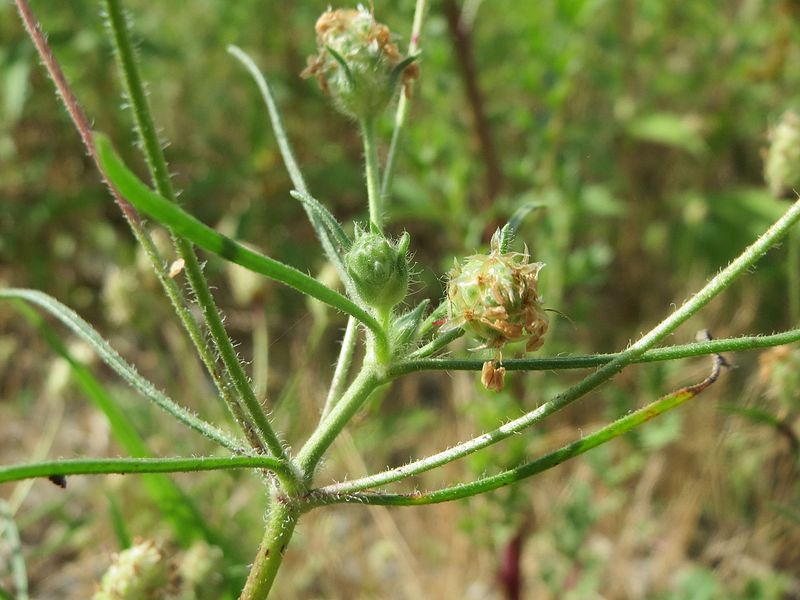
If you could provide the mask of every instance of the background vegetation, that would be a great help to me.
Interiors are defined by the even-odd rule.
[[[800,99],[800,5],[794,0],[670,3],[659,0],[439,1],[433,3],[423,35],[422,73],[401,153],[388,229],[411,232],[419,270],[418,297],[441,298],[442,278],[455,257],[486,246],[490,233],[524,202],[541,202],[519,234],[535,258],[546,263],[540,286],[547,305],[560,311],[542,354],[617,351],[686,298],[778,216],[787,206],[764,189],[761,154],[770,124]],[[526,598],[800,598],[800,493],[797,438],[800,391],[800,350],[783,348],[728,357],[738,367],[697,400],[615,443],[513,488],[459,503],[417,509],[335,508],[313,513],[302,524],[276,588],[280,598],[504,598],[503,569],[521,544],[519,559]],[[286,176],[256,87],[224,49],[231,42],[251,51],[271,79],[311,189],[344,221],[365,218],[360,141],[352,124],[331,109],[315,85],[297,76],[314,49],[313,22],[329,2],[211,1],[157,3],[129,0],[144,73],[184,207],[202,220],[312,274],[325,270],[318,247]],[[77,310],[148,377],[186,403],[219,422],[225,418],[166,303],[57,100],[9,1],[0,0],[0,285],[39,288]],[[227,582],[242,578],[260,537],[262,488],[250,474],[226,472],[173,477],[210,525],[211,532],[195,531],[160,483],[143,485],[138,477],[72,478],[65,492],[44,481],[2,488],[20,531],[34,598],[88,597],[111,555],[135,536],[158,539],[175,554],[201,539],[225,549],[222,574]],[[161,418],[57,327],[33,323],[11,304],[0,305],[0,463],[22,462],[45,457],[128,454],[131,446],[96,407],[104,392],[87,393],[87,381],[99,382],[156,455],[202,453],[204,442]],[[350,428],[325,467],[331,478],[358,475],[441,449],[534,407],[578,375],[513,372],[503,393],[484,392],[473,373],[425,374],[404,379]],[[242,352],[252,358],[255,383],[274,401],[276,420],[292,441],[307,436],[319,412],[344,321],[286,290],[210,259],[206,268]],[[639,366],[524,436],[419,480],[422,487],[515,465],[522,458],[555,447],[671,389],[703,377],[705,361]],[[133,136],[96,2],[33,3],[65,72],[97,128],[110,133],[130,164],[144,167],[130,143]],[[701,326],[722,337],[790,329],[784,248],[762,259],[759,268],[681,329],[676,342],[690,341]],[[406,37],[414,2],[375,3],[377,16]],[[11,588],[9,548],[0,544],[0,586]],[[65,345],[47,341],[50,326]],[[65,357],[90,369],[70,369]]]

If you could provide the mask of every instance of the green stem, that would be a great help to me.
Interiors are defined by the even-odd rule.
[[[486,477],[474,482],[447,487],[428,493],[397,494],[373,493],[354,493],[342,491],[330,486],[310,495],[309,506],[336,503],[353,503],[377,505],[423,505],[451,501],[485,493],[524,479],[549,469],[605,443],[660,415],[681,405],[705,389],[716,380],[722,362],[721,358],[716,361],[714,372],[701,383],[682,389],[663,397],[593,433],[535,460],[492,476]]]
[[[341,398],[347,379],[347,374],[351,365],[358,337],[358,328],[357,321],[351,317],[348,320],[344,335],[342,339],[342,344],[331,383],[321,415],[321,420],[324,421],[327,417],[335,404]]]
[[[299,514],[296,507],[284,498],[274,497],[269,512],[263,539],[250,571],[248,578],[239,600],[263,600],[268,597],[287,547],[290,541],[299,518]]]
[[[379,163],[375,132],[375,118],[367,118],[360,121],[364,148],[365,168],[369,207],[369,214],[370,220],[381,232],[383,224],[383,211],[382,200],[380,192],[380,180]]]
[[[225,328],[222,319],[191,243],[172,232],[174,244],[179,255],[184,261],[184,268],[192,290],[202,311],[207,327],[235,389],[246,408],[259,440],[257,447],[267,447],[277,458],[286,459],[286,453],[281,441],[269,422],[254,393]],[[152,118],[122,8],[119,0],[105,0],[108,21],[126,90],[135,118],[136,126],[153,182],[159,194],[173,203],[176,199],[162,147]],[[241,406],[235,408],[231,406],[233,414],[242,414]],[[225,393],[224,398],[230,402],[232,398]],[[249,434],[249,428],[245,426],[244,431]]]
[[[266,448],[247,424],[242,407],[231,393],[229,386],[223,381],[212,352],[211,348],[207,345],[197,321],[190,312],[183,294],[174,279],[170,277],[165,263],[159,254],[149,234],[142,227],[132,227],[133,234],[137,241],[143,248],[148,257],[158,279],[179,319],[190,338],[202,362],[210,376],[221,399],[253,447],[266,452]]]
[[[408,93],[401,92],[395,115],[394,129],[392,135],[384,169],[383,179],[381,185],[381,197],[384,204],[389,200],[394,174],[399,143],[408,115],[410,103],[410,88]],[[427,7],[427,0],[417,0],[413,20],[408,50],[408,56],[416,55],[419,50],[419,41]]]
[[[307,483],[311,482],[317,465],[322,456],[329,446],[366,400],[382,381],[371,365],[364,365],[341,399],[336,404],[326,419],[322,420],[298,454],[297,463]]]
[[[674,360],[722,352],[741,351],[793,343],[800,340],[800,328],[776,334],[720,339],[665,347],[648,350],[631,363],[647,363]],[[502,360],[502,366],[508,371],[548,371],[591,368],[604,365],[619,357],[621,353],[602,354]],[[388,378],[393,379],[414,372],[433,370],[450,370],[481,371],[485,360],[431,358],[433,359],[414,359],[395,364],[388,370]]]
[[[752,267],[770,247],[779,241],[800,218],[800,200],[789,208],[787,212],[726,268],[719,273],[688,301],[627,349],[619,354],[577,384],[530,412],[491,431],[439,453],[381,475],[385,479],[393,481],[414,475],[448,463],[506,439],[540,421],[585,395],[618,373],[626,366],[638,360],[648,350],[698,311],[729,285],[740,275]],[[351,490],[352,482],[347,485]]]
[[[0,467],[0,483],[40,477],[81,475],[163,473],[239,469],[262,469],[289,476],[290,472],[286,465],[274,457],[262,456],[233,456],[229,457],[203,457],[139,458],[61,459]]]
[[[213,358],[203,339],[198,326],[188,309],[186,301],[180,289],[168,275],[167,269],[148,233],[142,225],[134,209],[119,193],[105,177],[95,147],[90,125],[48,45],[46,39],[29,6],[24,0],[17,0],[17,5],[20,15],[65,106],[89,153],[95,162],[112,195],[129,224],[136,239],[143,247],[164,290],[210,373],[222,397],[225,398],[227,392],[219,377]]]

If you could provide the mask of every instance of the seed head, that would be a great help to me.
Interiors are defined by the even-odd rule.
[[[376,21],[372,12],[359,5],[357,9],[328,10],[319,17],[316,26],[318,53],[308,58],[308,65],[301,75],[304,79],[315,75],[323,92],[331,95],[335,105],[344,114],[357,119],[368,119],[379,115],[391,100],[401,83],[406,90],[410,82],[418,76],[418,70],[412,58],[403,58],[391,38],[391,33],[388,27]]]
[[[448,322],[443,326],[444,330],[462,327],[482,342],[482,347],[501,349],[506,343],[526,340],[526,350],[531,351],[540,348],[549,324],[537,288],[538,274],[544,263],[530,263],[528,253],[500,253],[500,230],[492,237],[491,250],[488,255],[478,254],[466,258],[462,264],[456,263],[448,276]]]
[[[506,369],[504,367],[495,365],[495,361],[491,360],[492,361],[486,361],[483,365],[481,375],[481,381],[485,388],[491,391],[496,391],[498,392],[503,390]]]
[[[146,600],[157,597],[167,586],[169,582],[169,563],[165,560],[162,552],[154,542],[148,541],[140,542],[116,555],[112,564],[103,576],[100,588],[93,596],[93,600]]]

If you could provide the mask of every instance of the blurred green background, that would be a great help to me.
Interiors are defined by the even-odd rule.
[[[545,266],[539,285],[553,317],[550,339],[540,354],[609,352],[622,349],[688,297],[780,215],[788,203],[771,197],[764,186],[762,155],[770,126],[800,99],[800,3],[796,0],[732,0],[727,2],[434,0],[423,32],[421,71],[399,159],[388,229],[410,231],[419,273],[410,302],[441,298],[443,277],[455,258],[485,247],[494,228],[526,202],[539,202],[517,236]],[[800,351],[782,348],[728,357],[738,368],[688,406],[580,459],[489,497],[422,509],[334,508],[315,512],[302,522],[278,583],[277,598],[507,598],[500,567],[518,538],[524,598],[800,599],[800,486],[798,482]],[[322,254],[290,187],[256,86],[224,49],[233,42],[251,53],[269,76],[310,189],[346,224],[367,214],[357,128],[332,109],[315,84],[298,77],[314,47],[313,23],[329,2],[214,1],[129,2],[129,8],[153,111],[184,207],[203,221],[309,273],[325,272]],[[81,313],[129,360],[176,399],[220,423],[226,419],[168,306],[56,97],[10,1],[0,0],[0,285],[42,289]],[[15,509],[34,598],[88,597],[114,552],[135,536],[158,539],[175,556],[201,539],[224,549],[218,580],[202,589],[219,598],[241,581],[260,537],[264,488],[249,474],[220,473],[173,477],[209,526],[206,532],[186,529],[171,506],[135,477],[73,478],[65,492],[46,482],[3,487],[1,496]],[[580,377],[565,373],[510,374],[505,392],[487,393],[470,373],[410,375],[364,411],[332,453],[320,481],[373,472],[440,449],[530,410]],[[300,300],[295,293],[209,258],[206,269],[232,332],[289,440],[297,445],[315,424],[336,355],[343,319]],[[0,306],[0,463],[129,452],[43,334],[13,304]],[[473,478],[565,443],[647,401],[705,376],[706,361],[633,367],[600,390],[524,435],[414,482],[424,487]],[[97,1],[47,2],[31,1],[59,61],[95,127],[110,134],[127,161],[144,174]],[[784,246],[673,335],[672,343],[688,342],[705,326],[718,338],[790,329]],[[146,405],[54,324],[63,353],[87,366],[156,455],[210,452],[208,445]],[[376,14],[406,46],[414,1],[375,2]],[[0,587],[13,588],[11,581],[0,544]],[[393,123],[389,112],[380,128],[384,153]],[[453,349],[466,355],[469,341]]]

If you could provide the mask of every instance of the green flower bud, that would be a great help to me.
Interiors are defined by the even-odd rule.
[[[151,541],[146,541],[137,544],[116,555],[112,564],[103,576],[99,590],[93,595],[93,600],[148,600],[164,597],[169,581],[169,564],[156,544]]]
[[[527,340],[526,350],[531,351],[540,348],[549,324],[537,288],[537,277],[544,263],[529,263],[528,253],[501,253],[499,246],[500,234],[499,229],[492,239],[491,252],[487,255],[474,255],[466,258],[462,265],[456,262],[448,277],[448,321],[443,326],[443,330],[461,327],[482,342],[482,347],[501,349],[506,343]]]
[[[765,167],[765,178],[771,193],[778,198],[788,197],[792,194],[793,190],[800,191],[800,117],[796,111],[787,111],[770,133],[770,145],[766,156]]]
[[[382,312],[386,312],[403,300],[407,292],[409,276],[407,253],[411,237],[406,232],[394,245],[379,233],[364,233],[357,230],[355,241],[345,257],[345,264],[357,291],[363,301]]]
[[[337,109],[346,115],[358,119],[370,119],[376,117],[385,109],[397,90],[400,83],[406,86],[418,75],[418,68],[412,64],[414,57],[402,58],[396,45],[391,42],[391,31],[384,25],[376,22],[371,11],[360,6],[355,10],[329,10],[322,14],[316,24],[318,53],[308,58],[308,65],[301,75],[306,78],[316,76],[323,91],[330,94]]]

